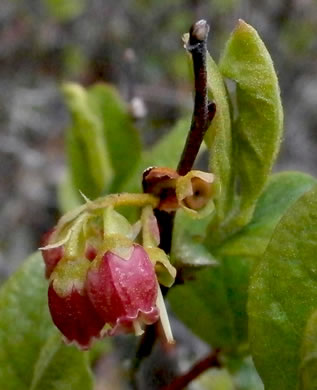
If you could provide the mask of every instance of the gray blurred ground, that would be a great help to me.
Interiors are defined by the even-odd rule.
[[[147,143],[170,127],[183,111],[191,107],[191,86],[187,76],[187,66],[180,38],[194,20],[203,17],[211,24],[209,48],[214,57],[218,58],[221,46],[238,19],[242,18],[255,27],[270,50],[279,76],[285,112],[285,138],[277,169],[297,169],[314,174],[317,169],[316,136],[317,114],[317,1],[305,0],[255,2],[244,0],[191,1],[117,0],[68,0],[1,0],[0,15],[0,244],[0,279],[4,279],[23,259],[37,247],[40,234],[54,224],[58,215],[56,207],[56,186],[63,179],[65,163],[63,148],[63,134],[69,120],[59,90],[62,80],[75,80],[87,85],[99,80],[115,83],[127,101],[136,96],[142,98],[147,108],[147,116],[138,124]],[[135,51],[135,61],[131,64],[126,60],[128,47]]]

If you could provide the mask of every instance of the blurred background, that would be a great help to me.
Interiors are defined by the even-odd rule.
[[[271,53],[279,77],[285,113],[285,139],[276,169],[296,169],[315,174],[317,170],[317,1],[311,0],[266,1],[236,0],[155,0],[1,0],[0,13],[0,244],[0,281],[4,280],[26,256],[37,248],[41,234],[53,225],[58,217],[56,191],[65,174],[64,135],[69,119],[60,90],[61,83],[65,80],[77,81],[86,86],[101,80],[115,84],[135,116],[145,144],[150,143],[168,130],[181,115],[192,108],[192,86],[181,38],[195,20],[205,18],[210,23],[211,29],[208,46],[213,57],[217,60],[224,43],[240,17],[256,28]]]

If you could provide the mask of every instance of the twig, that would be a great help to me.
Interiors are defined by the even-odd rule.
[[[207,39],[209,30],[209,26],[205,20],[200,20],[191,27],[189,34],[189,41],[186,49],[192,54],[195,80],[195,97],[194,108],[191,126],[177,170],[179,174],[184,175],[192,169],[204,136],[214,116],[216,109],[215,104],[208,102],[207,83],[206,55],[207,51]],[[132,374],[132,385],[136,390],[136,373],[143,359],[150,355],[156,340],[156,324],[147,327],[145,333],[142,338],[134,361],[131,368]],[[171,249],[173,225],[175,212],[168,213],[164,211],[155,210],[155,214],[158,222],[161,236],[161,241],[160,248],[169,254]],[[201,367],[209,367],[211,363],[215,364],[215,356],[212,361],[207,360]],[[168,290],[162,290],[164,297]]]
[[[206,55],[207,53],[207,39],[209,30],[209,26],[205,20],[200,20],[191,27],[189,39],[187,46],[187,50],[192,54],[195,82],[195,100],[191,126],[177,170],[179,174],[184,175],[192,169],[194,163],[205,134],[216,111],[216,107],[214,103],[208,103],[207,82]]]
[[[180,390],[185,388],[189,383],[195,379],[201,374],[208,369],[214,367],[221,367],[222,365],[219,359],[219,354],[220,350],[216,349],[208,356],[194,365],[188,372],[180,376],[175,378],[170,384],[162,388],[161,390]]]
[[[180,175],[186,175],[192,168],[198,153],[205,134],[215,114],[216,110],[215,104],[208,101],[207,72],[206,64],[207,46],[207,42],[209,26],[205,20],[200,20],[190,27],[189,38],[187,49],[192,55],[195,81],[195,96],[194,107],[191,125],[186,141],[182,155],[178,165],[177,170]],[[157,210],[156,215],[161,235],[161,247],[166,253],[170,253],[171,247],[173,225],[175,213],[168,213]]]

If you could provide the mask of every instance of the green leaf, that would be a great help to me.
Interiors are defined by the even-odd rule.
[[[252,269],[265,250],[270,240],[275,227],[287,209],[302,195],[313,188],[316,184],[316,179],[308,175],[295,172],[286,172],[272,175],[266,189],[258,201],[252,221],[244,229],[228,240],[219,248],[214,249],[215,256],[222,259],[223,272],[228,299],[233,315],[237,338],[240,343],[247,342],[247,335],[248,331],[247,326],[248,319],[247,314],[247,303],[249,280]]]
[[[287,209],[302,195],[311,189],[317,183],[316,179],[309,175],[297,172],[284,172],[275,174],[270,177],[266,188],[257,203],[253,217],[249,224],[236,234],[223,243],[223,245],[216,250],[217,255],[224,256],[246,256],[256,257],[261,255],[265,250],[273,232],[278,222]]]
[[[186,213],[183,209],[179,209],[176,213],[174,222],[172,240],[172,245],[177,251],[177,246],[182,244],[185,240],[184,241],[184,236],[189,235],[197,241],[202,243],[206,233],[206,229],[212,217],[211,216],[207,216],[201,219],[196,219]]]
[[[177,274],[186,282],[182,285],[176,285],[169,291],[168,298],[175,313],[194,333],[214,347],[219,347],[227,351],[244,354],[248,351],[246,347],[247,339],[247,324],[246,305],[250,271],[253,263],[251,259],[243,257],[232,257],[216,258],[210,255],[206,249],[201,244],[191,245],[187,242],[184,247],[179,249],[173,256],[174,265],[181,271]],[[186,258],[190,257],[191,263],[194,264],[194,258],[210,260],[210,266],[198,271],[181,265],[181,254]]]
[[[248,308],[250,341],[253,358],[258,371],[265,385],[266,390],[286,390],[298,389],[301,358],[300,353],[301,345],[306,326],[312,313],[317,310],[317,270],[316,263],[317,241],[317,186],[314,189],[303,195],[286,213],[280,221],[275,230],[268,246],[251,279]]]
[[[113,171],[110,162],[103,134],[102,123],[100,118],[89,106],[89,98],[87,93],[83,87],[72,83],[63,85],[63,90],[67,104],[72,114],[72,124],[67,133],[66,138],[66,142],[71,178],[75,189],[81,191],[89,198],[93,199],[101,195],[104,190],[109,186],[112,179]]]
[[[190,126],[190,119],[184,119],[179,121],[171,131],[161,139],[149,150],[143,153],[142,158],[135,171],[124,185],[121,190],[132,192],[141,192],[142,174],[145,169],[151,166],[176,168],[182,153],[185,142]]]
[[[218,67],[209,54],[207,54],[207,80],[210,97],[216,104],[216,113],[206,135],[205,140],[211,153],[210,168],[212,172],[216,175],[216,179],[220,186],[220,195],[215,199],[217,222],[218,225],[226,216],[232,206],[234,192],[233,185],[233,161],[231,126],[230,107],[230,103],[224,81]]]
[[[222,326],[228,331],[226,335],[228,346],[233,339],[236,346],[241,352],[247,342],[247,325],[248,321],[247,312],[247,300],[250,274],[254,265],[264,252],[270,240],[275,227],[287,209],[304,193],[308,191],[316,184],[316,180],[311,176],[295,172],[287,172],[273,175],[270,179],[266,189],[259,199],[252,221],[240,232],[228,240],[221,246],[210,250],[219,263],[213,268],[203,270],[199,273],[195,272],[192,276],[197,278],[193,281],[186,281],[185,285],[174,287],[169,294],[169,298],[176,313],[195,333],[213,345],[224,335],[217,333]],[[197,247],[204,237],[204,231],[208,219],[202,221],[202,226],[196,226],[195,221],[186,220],[181,214],[177,213],[174,230],[172,260],[175,261],[190,254],[192,258],[201,258],[201,251]],[[196,323],[195,319],[201,316],[203,310],[206,317],[210,315],[209,321],[217,322],[217,326],[212,325],[204,328],[200,322]],[[220,310],[218,305],[223,305],[223,311]],[[192,303],[187,305],[189,298]],[[230,327],[227,319],[230,318]],[[189,245],[191,250],[187,250]]]
[[[231,350],[235,348],[236,342],[233,317],[229,304],[226,289],[224,284],[223,269],[221,266],[214,266],[196,272],[194,280],[187,280],[184,285],[175,285],[169,292],[168,299],[174,312],[190,329],[205,341],[214,347],[219,347]]]
[[[114,172],[114,179],[109,192],[116,192],[121,184],[133,173],[140,160],[141,154],[141,141],[137,130],[133,125],[131,117],[128,113],[127,109],[116,90],[108,84],[97,84],[88,89],[88,97],[90,106],[98,117],[102,121],[104,137],[108,148],[109,155]]]
[[[236,336],[234,319],[227,292],[223,263],[219,259],[215,259],[203,244],[202,244],[207,227],[210,221],[210,216],[200,220],[194,220],[181,210],[176,213],[174,225],[171,258],[172,263],[177,267],[178,273],[178,277],[183,279],[185,283],[181,285],[176,285],[169,291],[168,298],[174,312],[191,330],[204,340],[214,347],[219,347],[229,349],[235,349],[237,340]]]
[[[65,389],[69,390],[92,389],[93,385],[91,373],[88,366],[87,357],[84,353],[75,349],[61,344],[60,339],[49,315],[47,303],[47,282],[44,277],[44,270],[43,261],[40,254],[36,253],[28,259],[8,281],[1,287],[0,294],[0,385],[1,390],[22,390],[49,389],[56,390]],[[68,377],[70,372],[72,377]]]
[[[304,390],[317,389],[317,310],[315,310],[310,317],[307,323],[302,343],[301,353],[300,376],[300,384],[299,389]]]
[[[254,264],[254,260],[255,259],[243,256],[224,256],[220,261],[222,265],[224,285],[226,290],[228,303],[232,313],[235,335],[241,354],[244,354],[247,350],[248,335],[247,320],[247,303],[250,274]]]
[[[279,149],[282,134],[283,116],[277,77],[268,51],[256,32],[251,26],[240,20],[238,25],[230,37],[220,61],[220,69],[223,75],[237,82],[236,95],[238,117],[233,130],[234,138],[235,164],[240,186],[240,196],[241,194],[239,213],[231,226],[241,227],[247,224],[251,219],[257,200],[264,188]]]
[[[34,368],[34,374],[30,390],[51,390],[92,389],[92,376],[88,364],[89,352],[80,352],[73,346],[65,346],[61,340],[60,335],[56,330],[43,346]]]

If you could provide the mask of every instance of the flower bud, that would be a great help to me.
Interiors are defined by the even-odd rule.
[[[75,343],[80,349],[88,349],[93,339],[100,337],[100,333],[104,325],[104,321],[100,317],[95,310],[86,293],[84,286],[88,268],[90,264],[89,260],[85,259],[64,259],[57,266],[51,277],[51,281],[48,292],[48,300],[50,312],[55,326],[64,334],[66,343]]]
[[[134,332],[138,335],[143,333],[143,325],[155,323],[159,318],[159,311],[156,306],[158,287],[153,265],[143,247],[134,243],[128,251],[124,250],[120,251],[120,247],[113,250],[107,250],[102,257],[98,257],[94,260],[88,273],[86,286],[89,298],[95,309],[103,320],[111,329],[107,334],[112,335],[123,332]]]
[[[47,249],[42,249],[42,254],[45,265],[45,277],[48,279],[59,261],[60,261],[64,254],[64,249],[62,245],[60,246],[55,248]],[[41,241],[41,247],[44,247],[49,244],[53,234],[54,234],[55,229],[52,229],[43,235]]]

